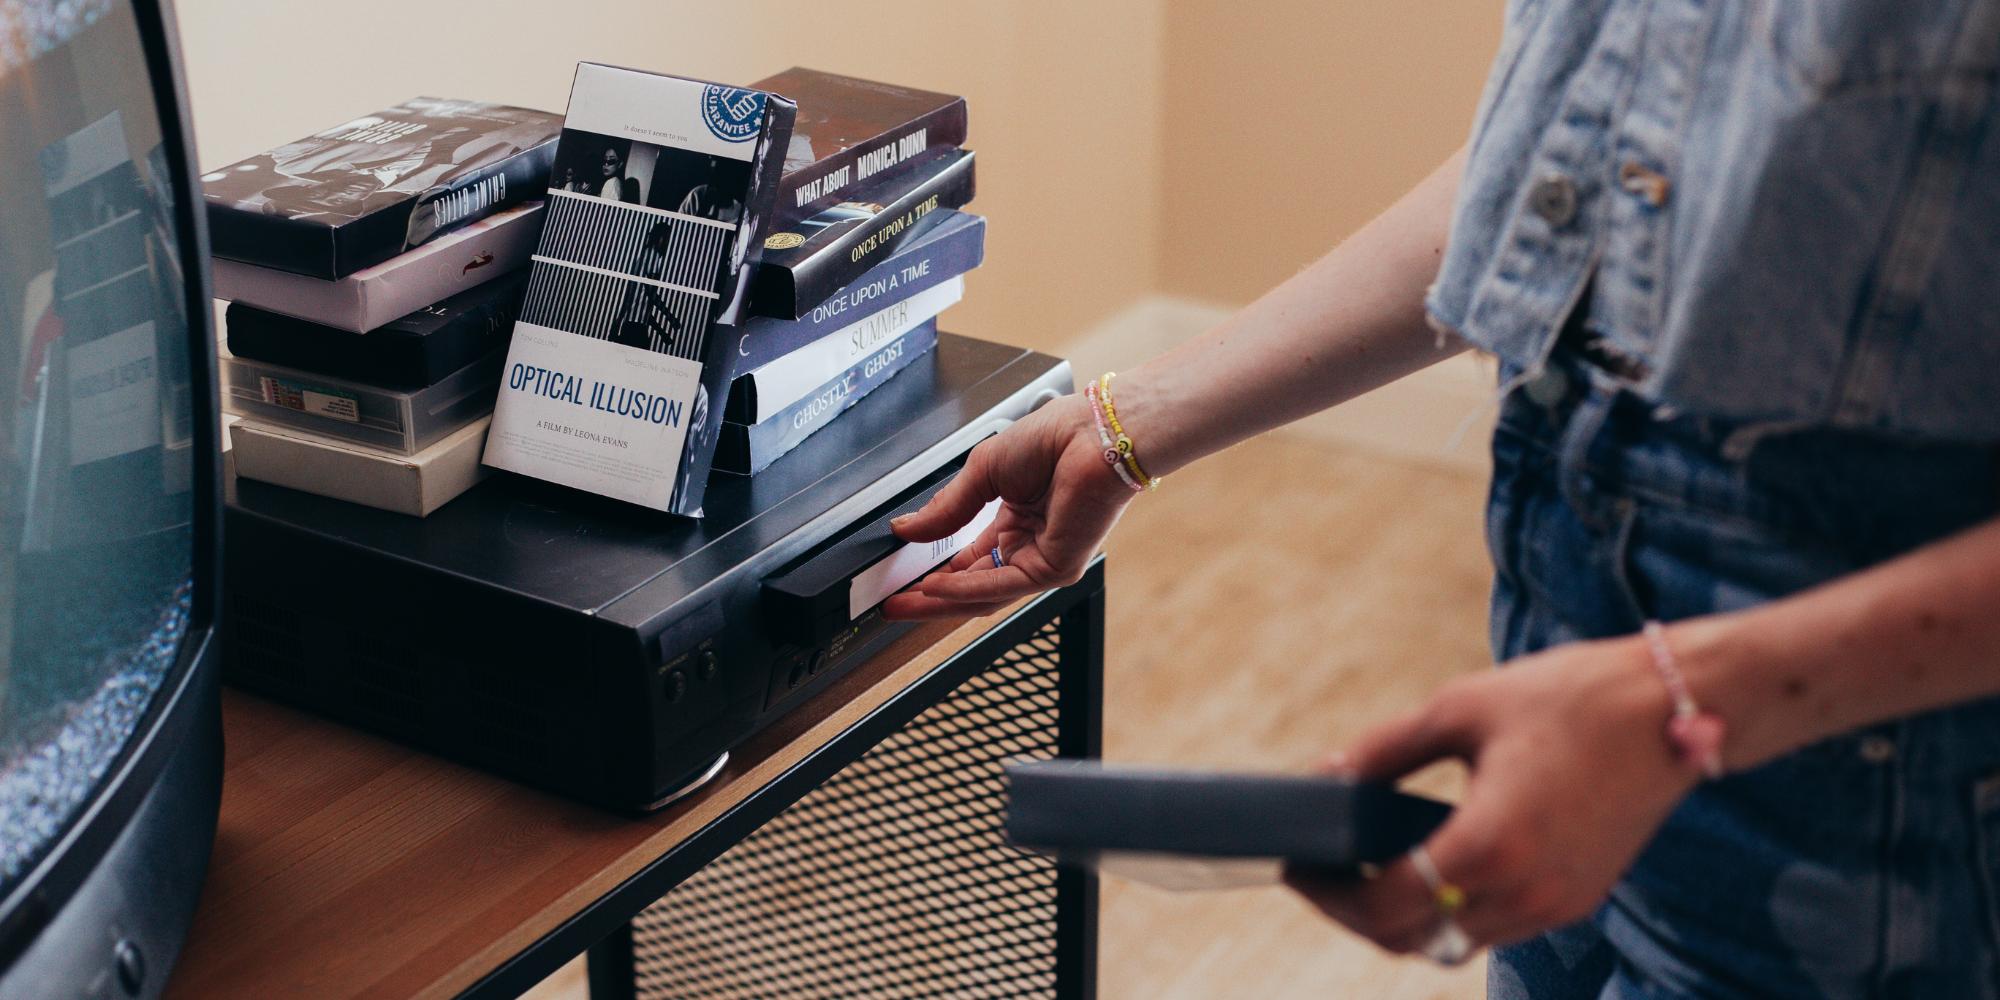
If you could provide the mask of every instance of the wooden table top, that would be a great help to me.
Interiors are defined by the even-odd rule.
[[[222,694],[227,757],[219,827],[211,865],[187,943],[166,990],[167,997],[451,996],[461,991],[713,820],[979,637],[1014,608],[993,617],[920,626],[733,752],[725,771],[706,788],[654,815],[636,819],[577,804],[230,688]]]

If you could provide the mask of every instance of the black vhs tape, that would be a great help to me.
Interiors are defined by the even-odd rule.
[[[390,258],[525,199],[539,198],[547,183],[561,118],[548,112],[481,102],[421,97],[363,116],[203,175],[212,251],[216,256],[323,279],[337,279]]]

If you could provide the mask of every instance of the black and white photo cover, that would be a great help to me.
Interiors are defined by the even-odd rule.
[[[791,106],[770,94],[592,64],[581,64],[551,170],[546,220],[533,261],[487,446],[485,463],[663,510],[697,514],[720,415],[718,405],[733,371],[733,338],[717,335],[716,324],[733,321],[763,214],[750,208],[775,188]]]
[[[720,156],[695,153],[644,141],[597,134],[567,128],[563,130],[549,184],[552,189],[597,197],[602,200],[642,205],[723,222],[736,222],[742,212],[742,193],[748,187],[749,163]]]
[[[348,121],[203,175],[216,255],[334,279],[382,260],[539,193],[547,180],[561,119],[548,112],[483,102],[422,97]]]

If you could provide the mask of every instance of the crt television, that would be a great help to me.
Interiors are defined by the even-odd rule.
[[[176,956],[204,874],[217,817],[221,754],[213,635],[219,584],[217,414],[205,233],[171,13],[164,0],[0,0],[0,998],[157,995]]]

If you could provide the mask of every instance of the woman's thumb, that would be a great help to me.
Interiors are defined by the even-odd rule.
[[[1337,756],[1336,773],[1361,781],[1392,781],[1440,759],[1470,753],[1463,734],[1440,724],[1434,711],[1423,709],[1374,727],[1348,746]]]
[[[993,483],[992,466],[993,438],[971,450],[961,471],[917,511],[892,519],[890,528],[899,537],[908,542],[927,542],[947,537],[967,523],[988,503],[1000,495]]]

